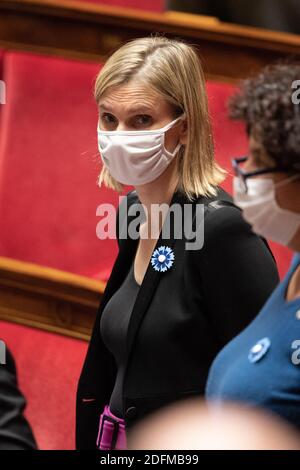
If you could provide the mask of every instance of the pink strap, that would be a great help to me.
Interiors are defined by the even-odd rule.
[[[125,424],[125,420],[114,415],[110,410],[109,405],[105,405],[104,410],[100,416],[99,429],[97,439],[97,447],[102,450],[123,449],[127,449],[126,437]],[[115,434],[115,446],[112,448],[113,444],[114,432]]]

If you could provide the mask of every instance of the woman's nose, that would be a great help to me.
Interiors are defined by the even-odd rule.
[[[120,124],[119,123],[115,130],[118,131],[124,131],[129,130],[127,126],[123,123]]]

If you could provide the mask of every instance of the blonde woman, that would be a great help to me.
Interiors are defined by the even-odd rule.
[[[96,79],[95,97],[99,111],[98,142],[103,165],[98,183],[121,191],[125,183],[135,187],[120,202],[117,217],[118,255],[101,301],[78,386],[76,444],[77,449],[126,449],[126,431],[143,416],[172,401],[191,395],[203,395],[209,366],[219,350],[253,319],[279,281],[274,259],[264,239],[253,233],[229,195],[219,187],[226,174],[215,161],[203,71],[196,50],[182,41],[157,36],[136,39],[120,47],[107,61]],[[131,236],[129,227],[135,219],[130,210],[139,203],[144,217],[138,225],[138,237]],[[189,231],[197,234],[203,227],[204,243],[193,250],[186,242],[191,239]],[[191,210],[192,218],[187,224],[185,217],[169,217],[174,206]],[[169,209],[161,218],[153,217],[151,209],[156,204],[165,204]],[[164,230],[168,220],[169,236]]]

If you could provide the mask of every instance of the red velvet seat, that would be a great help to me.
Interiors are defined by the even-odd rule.
[[[93,81],[99,69],[99,65],[17,52],[7,52],[3,60],[7,85],[7,103],[2,110],[0,157],[0,218],[1,222],[0,255],[31,262],[101,279],[107,281],[117,250],[116,239],[100,240],[96,235],[96,226],[100,218],[96,216],[96,208],[102,202],[118,205],[118,196],[116,192],[96,186],[96,179],[101,167],[98,155],[96,130],[97,120],[97,111],[92,94]]]
[[[75,408],[76,388],[78,379],[86,352],[87,346],[86,342],[22,326],[0,321],[0,338],[4,340],[7,346],[13,353],[17,366],[19,385],[27,400],[26,416],[31,425],[40,449],[75,449]]]
[[[104,280],[108,278],[117,249],[115,240],[99,240],[95,233],[97,221],[96,208],[101,202],[118,204],[118,195],[104,188],[98,189],[96,179],[101,167],[98,155],[96,135],[97,111],[92,95],[93,81],[99,69],[98,65],[15,52],[6,52],[4,60],[4,69],[8,92],[7,103],[2,109],[0,153],[0,216],[1,220],[0,249],[1,255],[54,267]],[[75,397],[77,383],[88,343],[17,325],[0,322],[0,338],[4,339],[14,355],[18,368],[20,385],[28,401],[27,415],[35,433],[40,449],[74,449]]]

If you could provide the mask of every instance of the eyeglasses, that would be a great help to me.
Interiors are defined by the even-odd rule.
[[[244,171],[240,166],[240,164],[246,162],[249,157],[247,155],[245,156],[239,157],[231,159],[233,170],[234,168],[235,175],[239,178],[242,192],[247,193],[248,191],[247,179],[254,176],[270,173],[277,172],[287,172],[291,171],[286,168],[287,167],[282,167],[278,166],[276,167],[266,168],[249,172]]]

